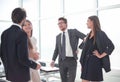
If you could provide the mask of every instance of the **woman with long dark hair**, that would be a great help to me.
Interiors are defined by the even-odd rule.
[[[94,82],[98,82],[103,81],[103,77],[102,68],[104,68],[106,72],[109,72],[111,70],[110,67],[110,63],[109,56],[112,52],[114,48],[114,46],[112,42],[108,37],[105,32],[101,30],[100,21],[99,23],[99,18],[96,16],[90,16],[89,18],[88,16],[87,25],[90,30],[91,28],[91,30],[87,37],[86,36],[86,40],[85,40],[81,56],[80,61],[82,68],[81,74],[82,82],[90,82],[90,81]]]

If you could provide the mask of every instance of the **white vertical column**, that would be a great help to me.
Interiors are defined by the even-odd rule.
[[[18,6],[21,7],[23,7],[23,0],[19,0],[18,2]]]
[[[61,16],[63,16],[64,18],[65,14],[65,0],[61,0],[61,10],[60,8],[61,12]]]

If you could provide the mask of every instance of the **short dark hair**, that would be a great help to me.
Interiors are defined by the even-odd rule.
[[[11,18],[13,22],[13,23],[17,23],[17,24],[21,23],[24,18],[26,18],[26,11],[22,8],[15,8],[12,12]]]
[[[57,20],[63,20],[67,25],[67,19],[63,17],[61,17]]]

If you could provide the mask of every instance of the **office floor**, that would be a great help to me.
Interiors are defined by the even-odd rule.
[[[120,82],[120,70],[111,69],[113,70],[109,71],[111,72],[105,73],[105,71],[103,69],[104,81],[102,82]],[[80,75],[80,70],[78,69],[82,69],[78,66],[77,70],[76,81],[74,82],[81,82]]]
[[[104,73],[104,81],[102,82],[120,82],[120,70],[112,70],[112,71],[108,73]],[[51,77],[47,80],[50,80],[47,82],[61,82],[59,76],[60,78],[59,74],[60,73],[56,74],[56,75],[58,78]],[[79,71],[80,68],[78,66],[77,70],[76,81],[74,82],[81,82],[80,75],[80,69]],[[0,78],[0,82],[7,82],[9,81],[4,81],[5,78]],[[45,79],[44,76],[43,79]],[[42,77],[41,76],[41,78],[42,78]]]
[[[114,70],[114,68],[111,72],[107,73],[104,72],[104,81],[102,82],[120,82],[120,70]],[[80,69],[79,71],[80,68],[78,66],[77,70],[76,81],[74,82],[81,82],[80,75]],[[51,77],[50,79],[49,77],[49,82],[61,82],[60,79],[61,78],[57,78]],[[59,74],[58,75],[59,77]]]

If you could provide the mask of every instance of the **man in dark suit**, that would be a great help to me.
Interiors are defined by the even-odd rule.
[[[79,40],[79,38],[82,39],[84,39],[85,35],[77,30],[75,29],[67,29],[67,19],[66,19],[62,17],[58,19],[58,25],[59,27],[62,32],[62,33],[59,34],[56,38],[56,45],[53,56],[51,64],[52,68],[53,67],[55,63],[55,61],[59,53],[59,65],[61,78],[62,82],[75,82],[76,73],[77,61],[76,62],[77,58],[77,48]]]
[[[1,53],[0,53],[3,64],[5,69],[6,79],[13,82],[27,82],[31,79],[30,78],[29,68],[32,68],[37,70],[40,69],[40,64],[38,64],[28,59],[28,48],[27,43],[28,45],[27,40],[27,34],[23,31],[21,26],[23,25],[26,19],[26,13],[24,9],[22,8],[15,8],[12,13],[11,17],[14,24],[9,28],[2,33],[1,38],[1,47],[0,45],[1,49]]]

